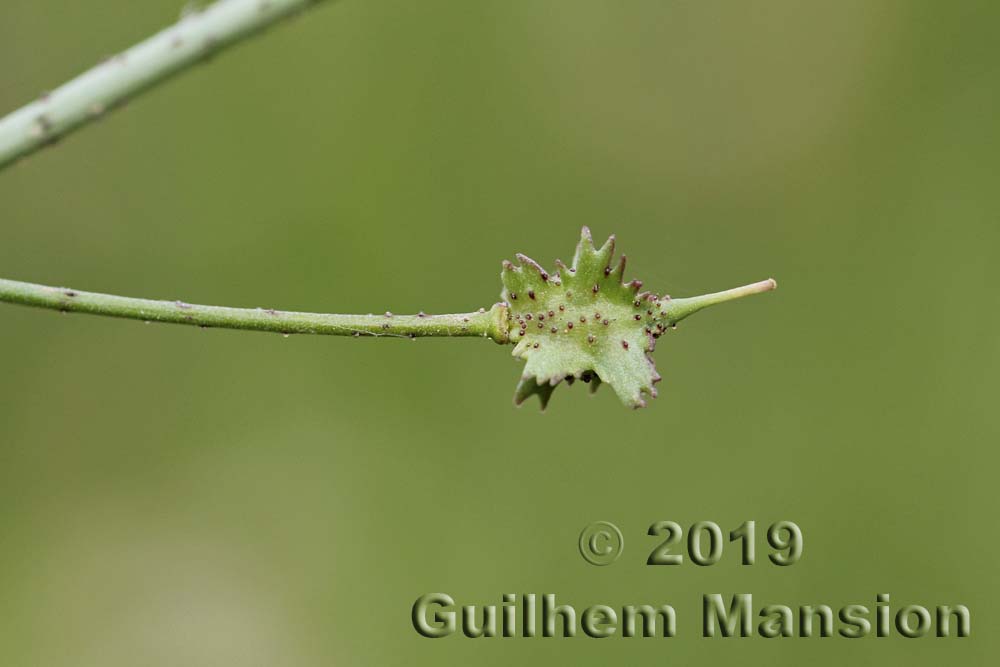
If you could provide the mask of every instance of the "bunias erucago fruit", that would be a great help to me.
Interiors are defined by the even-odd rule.
[[[556,260],[556,271],[550,272],[525,255],[516,254],[517,264],[505,260],[502,272],[502,303],[507,309],[507,337],[515,346],[512,354],[526,362],[514,399],[517,405],[537,394],[544,409],[557,385],[564,381],[569,385],[578,379],[588,383],[594,392],[602,383],[610,385],[625,405],[635,408],[645,407],[647,398],[657,396],[655,385],[661,378],[651,357],[658,338],[682,319],[706,306],[775,288],[773,279],[718,293],[688,298],[675,298],[641,290],[641,281],[625,279],[626,256],[613,263],[614,235],[599,248],[595,247],[589,229],[584,226],[571,266]]]
[[[595,389],[602,383],[608,383],[626,405],[638,408],[657,393],[653,385],[661,379],[650,356],[658,338],[679,321],[706,306],[773,289],[776,283],[770,279],[730,290],[689,298],[674,298],[641,291],[641,282],[624,280],[625,256],[612,266],[614,237],[596,249],[588,229],[584,227],[571,267],[556,261],[557,270],[551,274],[526,256],[517,255],[517,263],[503,262],[501,303],[469,313],[398,315],[388,312],[376,315],[296,312],[265,308],[240,308],[118,296],[9,280],[0,278],[0,301],[61,311],[175,324],[271,332],[285,335],[314,334],[368,338],[485,337],[501,344],[514,343],[513,355],[526,361],[515,395],[517,405],[537,394],[544,410],[556,385],[581,379]]]

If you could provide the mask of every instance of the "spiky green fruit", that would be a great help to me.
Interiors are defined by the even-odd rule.
[[[659,336],[679,321],[707,306],[774,289],[777,284],[771,279],[716,293],[680,299],[640,291],[640,281],[624,282],[625,256],[612,268],[614,236],[598,249],[594,246],[589,230],[584,227],[571,267],[557,261],[558,272],[550,274],[527,256],[517,255],[518,265],[504,261],[502,302],[475,312],[438,315],[358,315],[237,308],[123,297],[0,279],[0,301],[73,312],[200,326],[305,334],[408,337],[439,336],[472,336],[488,338],[499,344],[515,344],[513,354],[527,362],[514,398],[517,405],[536,393],[544,409],[559,382],[580,379],[591,383],[592,390],[607,382],[627,406],[643,407],[647,398],[657,395],[653,385],[660,379],[650,355]]]
[[[520,404],[531,395],[538,395],[544,410],[557,384],[565,380],[568,384],[578,379],[591,383],[592,392],[602,383],[609,384],[624,404],[634,408],[645,407],[647,398],[656,396],[655,383],[660,380],[651,354],[660,335],[682,318],[708,305],[773,288],[773,279],[722,293],[684,299],[676,299],[640,291],[642,284],[639,280],[625,281],[625,255],[612,267],[615,238],[611,237],[599,248],[595,247],[589,229],[584,226],[571,266],[556,260],[557,271],[551,274],[533,260],[521,254],[516,255],[517,264],[505,260],[502,272],[503,290],[501,295],[507,309],[509,339],[515,344],[513,355],[527,362],[515,393],[515,403]]]

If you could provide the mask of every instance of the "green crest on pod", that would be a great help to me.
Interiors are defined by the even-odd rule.
[[[510,339],[516,344],[512,355],[527,361],[514,401],[519,404],[532,394],[538,394],[544,409],[557,383],[563,381],[572,382],[577,379],[590,382],[593,391],[602,383],[608,383],[625,404],[634,407],[644,407],[646,397],[656,397],[654,385],[660,378],[649,355],[664,327],[661,297],[640,290],[642,283],[636,280],[625,282],[624,274],[626,261],[623,255],[613,268],[614,237],[609,238],[599,249],[595,247],[589,229],[584,227],[571,267],[556,260],[557,271],[551,274],[530,258],[517,254],[518,265],[505,261],[502,272],[503,288],[502,298],[509,306]]]

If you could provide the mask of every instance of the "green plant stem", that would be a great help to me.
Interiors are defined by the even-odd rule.
[[[220,0],[205,9],[187,14],[177,23],[142,42],[116,55],[28,105],[0,119],[0,169],[49,144],[104,114],[134,96],[177,73],[305,8],[318,4],[322,0]]]
[[[487,337],[499,343],[507,342],[506,306],[499,304],[471,313],[435,315],[395,315],[390,313],[361,315],[305,313],[258,308],[252,309],[190,304],[179,301],[164,301],[123,297],[0,279],[0,301],[70,312],[85,313],[153,322],[162,322],[209,327],[263,331],[287,334],[305,334],[410,337]]]
[[[720,292],[691,297],[672,299],[664,304],[664,312],[666,323],[671,326],[685,318],[706,307],[756,294],[774,290],[777,286],[777,282],[770,278],[765,280]]]

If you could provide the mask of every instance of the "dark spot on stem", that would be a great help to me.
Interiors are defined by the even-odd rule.
[[[34,123],[31,129],[31,134],[37,138],[47,135],[52,129],[52,123],[46,114],[39,114],[35,119]]]

